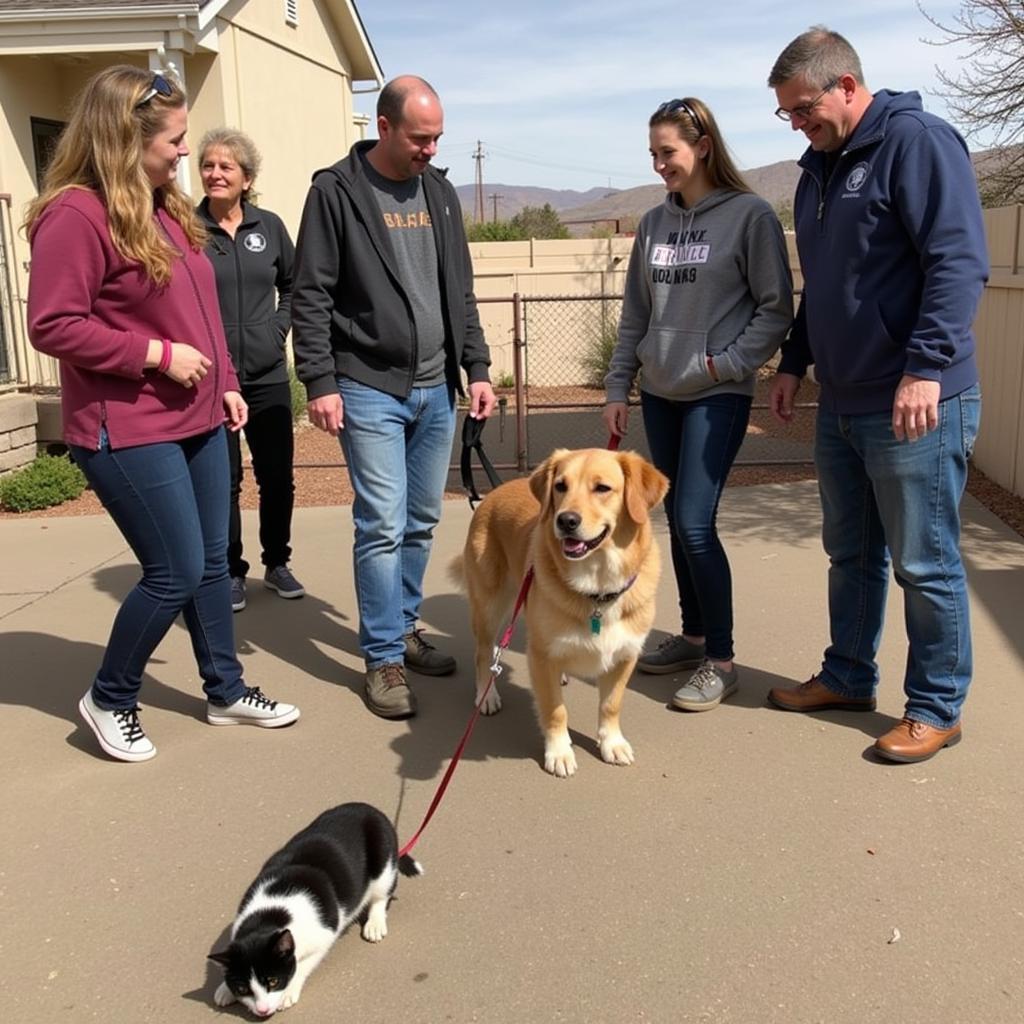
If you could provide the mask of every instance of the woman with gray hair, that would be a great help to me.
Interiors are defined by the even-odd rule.
[[[211,234],[206,250],[214,267],[221,311],[230,352],[250,412],[245,434],[259,491],[259,528],[265,586],[284,598],[301,598],[305,592],[288,567],[294,490],[293,471],[293,423],[285,341],[289,330],[294,246],[280,217],[254,206],[253,186],[262,162],[257,148],[247,134],[228,127],[206,132],[199,146],[200,174],[205,197],[196,210]],[[246,577],[250,566],[243,557],[239,500],[243,475],[240,442],[236,433],[229,446],[231,473],[231,506],[227,552],[233,610],[239,612],[246,606]]]

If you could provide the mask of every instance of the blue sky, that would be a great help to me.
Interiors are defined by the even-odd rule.
[[[439,91],[445,110],[445,130],[436,164],[448,167],[454,184],[473,183],[476,140],[483,142],[485,182],[584,190],[593,187],[629,188],[658,181],[649,168],[646,122],[661,101],[690,94],[709,103],[741,168],[798,158],[804,137],[771,115],[776,103],[765,81],[778,52],[795,36],[821,20],[847,37],[860,54],[868,87],[920,90],[927,109],[945,115],[934,66],[957,71],[957,50],[929,45],[922,40],[941,38],[911,0],[863,0],[826,14],[820,2],[696,3],[685,0],[525,0],[501,5],[469,0],[355,0],[387,79],[406,72],[423,75]],[[948,23],[960,5],[943,0],[921,0],[930,14]],[[356,110],[372,115],[377,94],[356,97]]]

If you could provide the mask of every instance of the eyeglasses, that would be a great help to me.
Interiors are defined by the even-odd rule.
[[[158,94],[165,97],[171,96],[173,92],[173,87],[169,81],[160,74],[155,74],[151,84],[141,99],[135,104],[135,109],[138,109],[151,101]]]
[[[699,117],[692,107],[683,99],[672,99],[661,104],[655,112],[654,118],[657,118],[671,115],[681,110],[689,116],[700,136],[707,134]]]
[[[780,107],[775,110],[775,116],[782,120],[790,122],[795,116],[805,120],[810,118],[815,108],[826,94],[836,87],[839,83],[839,79],[834,79],[809,103],[800,105],[789,110]]]

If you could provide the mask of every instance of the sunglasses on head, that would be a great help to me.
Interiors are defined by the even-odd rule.
[[[707,134],[700,118],[691,106],[683,99],[672,99],[661,104],[657,109],[654,117],[669,116],[681,110],[689,116],[700,136]]]
[[[150,86],[139,101],[135,104],[135,110],[147,104],[157,95],[168,97],[172,95],[173,91],[173,87],[169,81],[157,72],[154,76]]]

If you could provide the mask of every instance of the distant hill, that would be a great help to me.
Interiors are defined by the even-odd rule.
[[[491,193],[504,195],[498,202],[498,217],[505,220],[527,205],[540,207],[549,202],[561,215],[563,221],[588,220],[626,220],[634,223],[645,212],[659,203],[664,195],[664,187],[656,182],[648,185],[622,190],[595,188],[584,192],[503,185],[485,185],[485,201],[487,220],[492,219]],[[791,203],[800,172],[796,161],[783,161],[747,170],[742,173],[755,192],[765,198],[775,207]],[[972,154],[972,161],[980,178],[1004,158],[1001,151],[989,150]],[[472,217],[474,210],[474,186],[459,186],[457,190],[465,212]],[[587,234],[586,225],[570,226],[573,234]]]
[[[615,189],[593,188],[584,192],[573,190],[560,190],[537,187],[484,183],[484,204],[486,220],[494,219],[494,201],[491,196],[497,195],[497,220],[508,220],[527,206],[542,207],[547,203],[559,211],[570,211],[579,206],[595,202],[615,193]],[[476,190],[474,185],[459,185],[456,189],[464,213],[472,217],[475,211]]]

